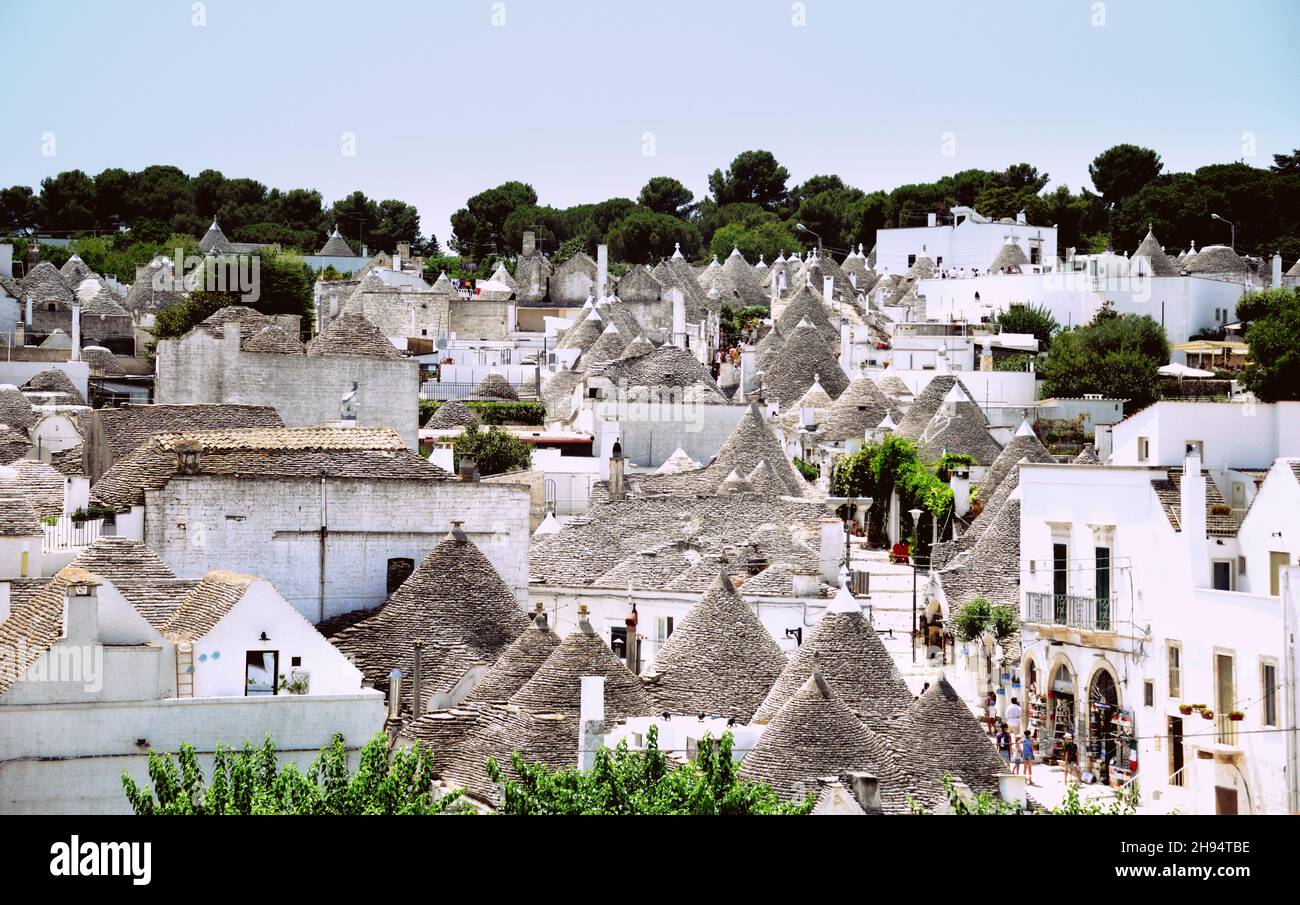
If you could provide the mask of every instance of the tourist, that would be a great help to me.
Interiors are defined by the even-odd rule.
[[[996,734],[995,739],[1000,755],[1005,763],[1010,764],[1012,751],[1013,738],[1008,730],[1007,723],[1001,722]]]
[[[1004,716],[1007,723],[1014,731],[1019,731],[1022,714],[1022,709],[1016,697],[1012,697]]]
[[[1020,740],[1020,761],[1023,765],[1028,784],[1033,786],[1032,773],[1032,767],[1034,759],[1034,751],[1033,740],[1027,729],[1023,734]]]
[[[987,734],[994,735],[996,730],[997,716],[997,700],[995,692],[990,689],[985,700],[985,717]]]
[[[1082,782],[1079,766],[1078,748],[1073,739],[1072,733],[1066,732],[1063,737],[1062,752],[1062,759],[1065,771],[1065,776],[1067,784],[1073,772],[1077,782]]]

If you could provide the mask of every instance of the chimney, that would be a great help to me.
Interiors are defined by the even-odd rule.
[[[596,754],[601,746],[604,732],[604,676],[584,676],[579,679],[581,683],[580,700],[580,736],[578,756],[578,768],[587,772],[593,768]]]
[[[539,600],[535,605],[533,612],[533,621],[541,628],[546,628],[548,619],[542,603]]]
[[[195,475],[200,473],[201,455],[203,447],[198,441],[187,439],[182,439],[173,444],[172,450],[177,459],[178,474],[187,475]]]
[[[402,675],[401,671],[397,669],[393,669],[389,674],[388,720],[397,720],[400,710],[401,683]]]
[[[609,461],[610,471],[608,482],[608,497],[610,501],[621,501],[625,499],[625,463],[620,442],[615,441]]]
[[[33,321],[33,300],[31,295],[29,292],[26,297],[25,314],[24,324],[28,332],[32,329]]]
[[[422,662],[422,650],[425,642],[417,639],[414,643],[414,661],[412,683],[413,702],[412,707],[412,718],[417,719],[422,715],[423,707]]]
[[[969,509],[969,470],[963,466],[952,468],[949,475],[949,484],[954,496],[954,512],[959,517],[964,517]]]
[[[30,274],[33,268],[37,266],[40,262],[40,251],[39,244],[35,242],[28,243],[26,259],[26,273]]]
[[[639,674],[639,642],[637,631],[639,620],[635,601],[633,601],[631,611],[625,619],[626,635],[626,645],[627,667],[634,675]]]
[[[838,584],[840,568],[843,562],[844,546],[844,524],[839,518],[828,518],[820,520],[820,570],[822,579],[828,584]]]
[[[686,321],[684,293],[677,287],[671,287],[665,293],[666,299],[671,303],[672,319],[672,344],[679,348],[686,348]]]
[[[845,373],[851,373],[852,367],[852,333],[848,317],[841,317],[840,322],[840,364]]]
[[[535,233],[529,230],[525,230],[522,235],[522,256],[526,257],[534,254],[536,248]]]
[[[740,388],[740,400],[748,399],[749,395],[757,390],[756,372],[757,368],[757,353],[755,347],[747,344],[741,347],[740,359],[741,363]]]
[[[365,258],[369,258],[368,247],[364,244],[362,244],[361,256]]]
[[[410,250],[410,241],[402,241],[397,243],[397,255],[404,261],[409,261],[411,257]]]
[[[476,462],[468,458],[462,458],[459,464],[458,472],[460,480],[466,482],[475,482],[479,480],[479,475]]]
[[[71,332],[71,346],[70,361],[79,361],[81,358],[81,308],[79,299],[74,296],[72,307]]]
[[[834,281],[834,277],[824,277],[823,280],[822,293],[825,301],[828,305],[833,301]]]
[[[1271,287],[1275,289],[1282,287],[1282,259],[1280,253],[1276,252],[1271,260]]]
[[[63,640],[71,644],[96,644],[99,640],[99,623],[97,595],[95,589],[97,585],[89,573],[83,573],[80,577],[75,579],[67,586],[64,613]]]
[[[792,585],[795,598],[816,598],[820,596],[820,579],[818,575],[810,572],[798,572],[792,573]]]
[[[604,299],[608,297],[608,246],[604,244],[597,244],[597,266],[596,295],[597,299]]]
[[[1186,453],[1180,489],[1180,524],[1189,559],[1189,571],[1193,587],[1210,587],[1210,566],[1206,533],[1206,477],[1201,468],[1200,453],[1190,450]]]
[[[999,773],[997,777],[998,781],[998,796],[1005,802],[1018,804],[1022,808],[1027,807],[1027,796],[1026,785],[1028,777],[1023,774]]]
[[[882,807],[879,788],[879,781],[877,777],[865,772],[850,772],[847,776],[847,785],[861,807],[869,814],[882,814]]]

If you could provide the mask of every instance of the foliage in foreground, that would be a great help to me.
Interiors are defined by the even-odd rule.
[[[1005,801],[987,792],[973,794],[970,798],[964,799],[953,782],[951,774],[944,773],[944,788],[952,814],[966,816],[1043,814],[1067,816],[1078,815],[1101,815],[1108,816],[1135,815],[1140,796],[1137,784],[1133,783],[1116,791],[1114,795],[1106,800],[1096,799],[1084,801],[1080,798],[1078,784],[1068,783],[1065,799],[1053,808],[1029,811],[1022,809],[1018,803]],[[910,800],[912,812],[918,815],[926,814],[925,808],[914,800]]]
[[[1300,399],[1300,288],[1269,290],[1247,294],[1237,305],[1238,317],[1251,321],[1245,337],[1250,349],[1250,361],[1243,377],[1245,386],[1265,402]]]
[[[739,761],[733,760],[733,736],[727,731],[718,742],[707,734],[701,741],[695,761],[673,765],[657,745],[658,729],[652,725],[647,732],[645,752],[629,750],[625,740],[613,751],[603,747],[596,754],[593,769],[585,773],[575,768],[552,769],[540,764],[529,764],[516,752],[511,760],[519,779],[508,779],[495,760],[490,758],[486,767],[492,781],[505,787],[500,813],[514,815],[795,815],[808,814],[815,803],[811,796],[798,803],[783,802],[766,784],[747,781],[738,776]]]
[[[378,732],[362,749],[356,774],[351,773],[342,737],[337,734],[303,775],[294,764],[278,765],[273,742],[269,734],[259,749],[247,741],[241,751],[219,745],[215,753],[211,779],[205,783],[194,746],[184,743],[176,758],[150,750],[148,771],[152,787],[141,788],[124,772],[122,778],[126,795],[136,815],[403,815],[447,813],[465,805],[457,791],[435,800],[432,794],[433,754],[419,745],[389,753],[387,736]]]

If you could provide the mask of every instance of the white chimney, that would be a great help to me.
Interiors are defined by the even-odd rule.
[[[94,585],[89,583],[78,583],[74,581],[67,587],[64,611],[63,640],[68,643],[81,645],[94,644],[99,641],[98,601]]]
[[[954,495],[954,512],[959,517],[964,517],[969,509],[969,493],[970,483],[968,470],[962,467],[953,469],[949,475],[949,485]]]
[[[824,277],[823,282],[823,296],[827,304],[831,303],[833,299],[834,283],[833,277]]]
[[[608,497],[609,501],[622,501],[625,497],[624,469],[625,463],[620,442],[613,443],[609,464]]]
[[[747,400],[749,395],[757,389],[757,380],[755,374],[757,362],[757,355],[756,348],[747,344],[741,346],[740,358],[741,362],[740,391],[741,402]]]
[[[608,297],[608,246],[604,244],[597,244],[597,276],[596,295],[597,299],[604,299]]]
[[[1276,252],[1271,261],[1272,273],[1271,286],[1276,289],[1281,288],[1282,282],[1282,259],[1280,253]]]
[[[25,316],[25,326],[29,332],[33,324],[33,300],[30,293],[26,295]]]
[[[1184,461],[1184,469],[1180,487],[1180,524],[1189,559],[1189,572],[1194,587],[1209,587],[1211,570],[1208,556],[1206,499],[1206,477],[1201,468],[1201,459],[1199,453],[1189,450]]]
[[[843,561],[844,547],[844,523],[838,518],[825,518],[820,521],[820,552],[819,561],[821,576],[826,583],[833,585],[838,582],[840,569]]]
[[[933,212],[927,214],[927,226],[932,228],[937,226],[937,214]]]
[[[389,674],[388,718],[391,720],[397,719],[400,711],[401,683],[402,674],[399,669],[393,669]]]
[[[839,360],[842,368],[846,374],[852,371],[852,332],[848,318],[840,318],[840,351]]]
[[[81,309],[80,302],[75,296],[72,304],[71,341],[71,361],[77,361],[81,360]]]
[[[578,757],[578,768],[587,772],[593,768],[596,754],[601,746],[604,732],[604,676],[581,676],[580,681],[580,735]]]
[[[677,287],[670,287],[666,293],[667,299],[671,302],[672,318],[672,344],[680,348],[686,348],[686,319],[684,293]]]

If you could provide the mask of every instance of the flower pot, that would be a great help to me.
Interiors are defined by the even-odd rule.
[[[1188,704],[1182,704],[1184,705],[1179,705],[1178,709],[1181,714],[1185,716],[1190,715],[1193,711],[1193,707]]]
[[[1239,722],[1244,720],[1244,713],[1237,712],[1233,712],[1228,714],[1228,720],[1235,722]]]
[[[1212,720],[1214,717],[1214,711],[1207,709],[1201,711],[1202,717],[1207,720]]]

